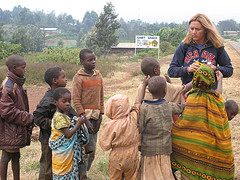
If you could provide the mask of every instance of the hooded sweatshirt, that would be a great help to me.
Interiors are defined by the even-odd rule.
[[[168,75],[171,77],[181,77],[182,83],[186,84],[192,80],[193,76],[194,73],[188,73],[187,71],[187,67],[191,65],[193,63],[197,61],[203,64],[207,64],[210,63],[218,67],[218,68],[222,73],[224,78],[225,77],[230,77],[233,73],[233,69],[230,58],[224,48],[225,47],[215,48],[212,43],[213,42],[208,41],[203,47],[202,50],[198,48],[197,44],[190,42],[190,45],[185,45],[187,44],[182,43],[178,46],[176,50],[173,58],[170,64],[170,66],[168,70]]]
[[[111,154],[110,152],[109,159],[111,165],[113,161],[116,168],[120,168],[126,166],[132,163],[138,163],[139,156],[138,151],[139,138],[140,138],[137,126],[137,120],[139,116],[139,111],[140,103],[136,102],[132,108],[129,107],[129,101],[127,96],[119,94],[114,96],[110,98],[106,104],[105,113],[106,116],[111,119],[111,120],[104,124],[100,134],[99,143],[100,147],[105,151],[112,149]]]

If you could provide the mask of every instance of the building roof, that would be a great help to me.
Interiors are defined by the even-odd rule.
[[[48,31],[57,31],[59,29],[57,28],[40,28],[41,30]]]
[[[130,49],[134,48],[135,50],[135,43],[120,43],[116,46],[112,47],[114,49],[121,49],[119,48],[123,49],[121,48]]]

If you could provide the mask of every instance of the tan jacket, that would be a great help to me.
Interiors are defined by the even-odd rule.
[[[167,90],[166,94],[164,98],[167,102],[173,102],[179,104],[181,103],[181,97],[180,95],[182,87],[181,86],[168,83],[167,84]],[[152,96],[148,89],[148,88],[147,86],[144,99],[151,100],[152,100]],[[142,82],[138,87],[136,99],[137,101],[137,97],[139,96],[140,91],[142,87]]]
[[[106,116],[111,119],[111,120],[104,124],[99,137],[99,143],[101,148],[105,151],[112,149],[109,158],[110,164],[115,166],[120,169],[125,166],[133,167],[136,163],[138,164],[139,155],[138,150],[139,134],[137,126],[137,120],[139,116],[139,111],[140,103],[136,102],[132,108],[129,107],[129,101],[127,95],[116,95],[111,97],[106,104],[105,113]]]

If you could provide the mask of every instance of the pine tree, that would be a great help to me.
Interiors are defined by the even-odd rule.
[[[96,50],[97,49],[104,53],[105,57],[109,52],[112,46],[116,46],[118,43],[118,38],[116,30],[120,28],[121,24],[118,22],[117,18],[118,14],[115,13],[115,11],[114,7],[111,2],[107,3],[104,7],[104,11],[100,15],[97,22],[96,21],[95,26],[90,34],[88,38],[87,45],[91,48]]]

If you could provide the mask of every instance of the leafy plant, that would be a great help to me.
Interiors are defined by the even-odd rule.
[[[2,41],[0,41],[0,64],[4,64],[5,63],[5,59],[9,56],[13,54],[23,55],[23,53],[20,53],[21,47],[21,45],[19,44],[6,43]]]

